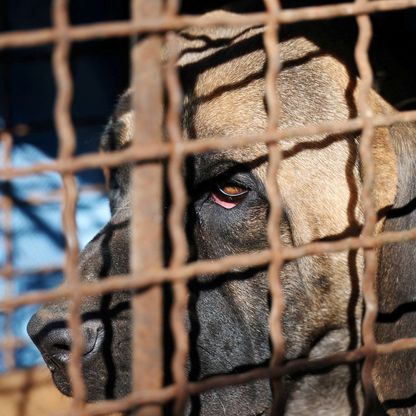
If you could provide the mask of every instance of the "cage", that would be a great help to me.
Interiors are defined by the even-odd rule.
[[[97,415],[134,410],[135,414],[182,414],[189,400],[197,413],[202,405],[193,399],[205,392],[269,379],[276,398],[272,412],[281,412],[277,398],[282,397],[282,379],[322,371],[348,363],[362,362],[364,405],[352,398],[351,411],[379,412],[372,375],[375,356],[413,349],[416,341],[408,335],[383,344],[376,341],[375,332],[378,306],[376,293],[377,251],[380,247],[416,239],[415,228],[380,232],[373,193],[375,161],[370,151],[375,129],[416,121],[414,66],[410,55],[415,43],[402,41],[404,36],[414,40],[415,0],[381,0],[307,5],[288,1],[282,5],[278,1],[214,2],[198,5],[185,1],[133,0],[129,2],[84,2],[57,0],[35,4],[24,1],[3,3],[4,12],[0,37],[2,146],[1,191],[2,215],[2,297],[0,303],[2,334],[3,407],[9,415],[52,414],[67,406],[67,414]],[[187,28],[264,26],[266,66],[260,76],[264,79],[264,104],[268,117],[263,132],[183,137],[183,78],[176,63],[182,57],[174,33]],[[361,131],[359,151],[363,180],[362,199],[364,223],[358,234],[351,233],[292,246],[282,245],[280,225],[285,212],[275,176],[289,152],[280,143],[291,138],[344,134]],[[259,250],[189,260],[189,235],[185,221],[189,191],[183,171],[189,157],[240,148],[262,142],[268,151],[264,186],[268,200],[266,245]],[[187,284],[203,276],[220,276],[244,267],[267,268],[270,294],[270,356],[265,364],[201,378],[189,376],[189,363],[193,358],[191,327],[185,318],[191,289]],[[321,357],[298,356],[292,359],[285,359],[283,326],[285,302],[280,276],[284,263],[305,257],[362,250],[365,266],[362,279],[363,317],[356,343],[343,351]],[[286,29],[306,22],[322,27],[322,38],[328,37],[326,23],[332,22],[339,37],[336,47],[355,52],[356,68],[363,90],[357,100],[356,111],[346,120],[329,120],[297,126],[280,127],[282,104],[275,93],[281,71],[279,35]],[[114,391],[104,400],[87,405],[89,381],[81,367],[86,343],[82,310],[85,298],[129,291],[133,318],[131,390],[125,397],[115,397]],[[79,250],[107,223],[110,215],[104,196],[104,181],[98,170],[127,164],[131,167],[130,271],[99,280],[84,282],[78,267]],[[68,369],[72,398],[64,401],[52,387],[47,370],[11,370],[30,367],[42,361],[25,334],[25,324],[37,304],[68,299],[68,325],[71,335]],[[98,141],[117,98],[130,83],[132,87],[133,123],[136,127],[129,146],[121,146],[98,154]],[[371,86],[400,111],[375,116],[370,108]],[[385,400],[385,409],[413,408],[412,397]],[[201,35],[196,48],[221,48],[228,41],[220,38],[212,43]],[[390,322],[400,311],[380,314],[378,320]],[[216,8],[240,12],[201,15]],[[229,408],[224,414],[242,414]],[[66,284],[55,287],[64,275]],[[410,201],[405,214],[413,209]]]

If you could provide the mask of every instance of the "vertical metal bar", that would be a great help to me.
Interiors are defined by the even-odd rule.
[[[81,296],[79,296],[80,278],[77,265],[79,248],[77,238],[75,214],[77,201],[77,189],[74,174],[62,174],[63,186],[63,196],[62,221],[65,239],[65,249],[64,274],[66,283],[71,289],[72,296],[70,298],[68,323],[72,338],[71,347],[71,353],[68,367],[68,371],[71,384],[73,398],[71,410],[74,415],[83,414],[86,398],[86,390],[82,375],[81,359],[84,348],[84,342],[80,314]],[[54,0],[53,5],[52,17],[57,36],[52,58],[57,94],[54,110],[54,117],[59,143],[59,152],[58,157],[59,161],[64,161],[72,158],[76,147],[76,139],[74,127],[71,118],[71,107],[73,95],[73,88],[70,70],[70,43],[68,38],[69,18],[69,0]]]
[[[169,162],[168,171],[168,179],[172,200],[172,206],[169,214],[168,223],[172,246],[172,255],[169,267],[174,268],[182,266],[187,260],[188,252],[187,239],[183,221],[186,204],[186,192],[182,170],[184,158],[181,145],[182,140],[181,125],[182,93],[176,65],[178,54],[175,49],[178,49],[175,44],[177,40],[172,32],[167,35],[168,58],[166,69],[166,80],[168,96],[167,129],[169,139],[173,145],[173,153]],[[186,361],[188,354],[188,336],[185,324],[185,316],[188,298],[187,282],[177,282],[173,284],[174,301],[170,319],[175,345],[175,351],[172,364],[173,379],[176,385],[176,400],[174,410],[175,415],[183,414],[187,397],[187,386]],[[180,5],[178,0],[169,0],[167,4],[167,17],[174,17],[177,13]]]
[[[363,126],[359,150],[362,164],[363,180],[362,200],[365,220],[362,236],[374,236],[376,224],[377,219],[372,196],[374,177],[374,164],[372,152],[372,142],[374,134],[373,115],[369,102],[369,98],[373,80],[371,67],[368,56],[368,52],[372,34],[371,22],[368,15],[362,15],[357,17],[359,33],[355,51],[355,56],[361,81],[357,104],[358,112],[363,120]],[[364,261],[365,265],[362,288],[365,305],[365,313],[362,325],[362,338],[366,352],[366,356],[362,370],[362,379],[365,396],[365,414],[371,414],[372,405],[376,395],[372,380],[372,370],[376,357],[375,322],[377,315],[377,298],[375,288],[375,283],[377,268],[376,250],[373,248],[364,250]],[[356,4],[365,4],[368,0],[357,0]]]
[[[12,297],[13,293],[14,278],[13,267],[13,193],[12,180],[6,180],[4,183],[4,193],[2,197],[3,221],[5,260],[3,275],[5,282],[5,290],[3,294],[5,298]],[[13,137],[11,131],[11,105],[10,76],[11,72],[10,55],[7,51],[3,51],[1,55],[2,60],[3,80],[1,80],[4,94],[1,98],[4,109],[4,124],[0,133],[0,138],[2,145],[4,167],[11,167],[13,164],[12,158],[13,146]],[[10,370],[16,366],[14,350],[15,346],[12,324],[12,319],[13,309],[10,309],[5,312],[5,318],[4,333],[5,337],[4,344],[4,362],[6,371]]]
[[[131,270],[135,279],[140,282],[141,273],[145,270],[162,266],[163,262],[162,248],[163,226],[163,165],[157,162],[141,163],[134,166],[131,179],[132,234],[131,239]],[[138,148],[162,141],[162,118],[163,100],[161,58],[161,50],[162,42],[159,34],[143,35],[132,49],[132,70],[134,122],[134,137],[131,145]],[[135,294],[133,301],[134,324],[132,337],[133,347],[133,391],[156,389],[162,387],[163,377],[162,312],[162,288],[157,286]],[[160,16],[163,9],[163,0],[132,0],[132,21]],[[162,414],[159,406],[146,406],[137,410],[136,414],[142,416],[154,416]]]
[[[270,364],[272,368],[278,366],[283,359],[285,342],[282,327],[282,318],[284,307],[284,301],[280,278],[280,274],[283,263],[280,234],[281,209],[281,198],[277,180],[277,175],[281,158],[280,144],[276,141],[268,144],[269,156],[269,162],[266,180],[266,188],[269,199],[270,209],[267,230],[268,239],[272,255],[268,270],[269,284],[272,300],[271,310],[269,319],[270,333],[272,344],[272,358]],[[264,43],[267,59],[267,70],[265,78],[266,92],[266,99],[268,114],[268,124],[267,131],[272,133],[277,131],[280,113],[280,105],[277,88],[277,79],[280,68],[280,63],[278,37],[278,26],[273,22],[273,18],[278,15],[281,9],[280,2],[275,0],[264,0],[270,21],[266,26],[264,34]],[[281,380],[277,379],[272,381],[273,397],[272,414],[276,414],[279,408],[280,400]]]
[[[13,201],[11,193],[11,182],[6,180],[2,204],[3,210],[3,226],[5,249],[5,262],[3,270],[3,277],[5,280],[5,287],[4,298],[12,297],[13,289],[13,285],[12,281],[13,275],[13,232],[12,219]],[[5,318],[4,333],[5,339],[3,351],[6,371],[8,371],[15,367],[14,347],[12,326],[11,322],[12,316],[12,311],[8,310],[5,314]],[[7,130],[0,132],[0,136],[3,150],[3,160],[4,166],[10,166],[12,162],[13,137]]]

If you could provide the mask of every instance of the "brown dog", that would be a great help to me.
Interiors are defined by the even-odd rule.
[[[215,28],[191,29],[176,36],[181,52],[178,63],[184,92],[183,135],[189,139],[213,136],[232,136],[262,132],[268,127],[264,77],[266,66],[262,27]],[[359,132],[334,135],[325,134],[282,141],[283,158],[277,179],[283,200],[281,235],[283,245],[298,246],[312,241],[329,240],[359,235],[363,222],[361,165],[358,150]],[[264,184],[267,168],[267,146],[259,144],[242,148],[196,155],[188,160],[186,171],[190,202],[186,222],[193,259],[212,259],[231,254],[258,251],[267,247],[267,222],[269,206]],[[267,365],[271,355],[268,323],[270,303],[266,268],[234,271],[214,278],[201,277],[190,284],[191,293],[188,314],[190,342],[189,378],[195,380],[218,374],[238,372],[259,365]],[[360,250],[300,258],[285,264],[281,276],[286,305],[283,318],[285,361],[301,357],[320,357],[359,346],[363,311],[361,293],[363,258]],[[283,128],[333,120],[344,120],[357,116],[356,99],[361,84],[350,67],[333,51],[325,49],[308,27],[297,27],[281,34],[280,54],[283,64],[277,83],[282,112],[279,124]],[[87,346],[82,365],[90,400],[120,397],[130,392],[131,371],[129,293],[115,293],[86,301],[82,307]],[[291,415],[360,415],[364,406],[358,363],[328,369],[319,373],[291,376],[283,380],[284,393],[279,412]],[[385,214],[391,206],[401,207],[414,198],[414,158],[416,131],[414,127],[399,125],[394,127],[376,129],[373,144],[376,177],[373,195],[376,209]],[[111,170],[110,185],[111,221],[88,245],[81,254],[80,269],[86,281],[129,272],[129,165]],[[378,331],[379,341],[414,335],[415,324],[410,315],[396,316],[389,313],[403,303],[413,301],[415,296],[413,242],[385,247],[380,254],[379,293],[383,314]],[[65,367],[71,340],[65,324],[68,308],[64,301],[43,306],[32,319],[28,329],[52,371],[57,386],[64,393],[71,394]],[[187,413],[205,415],[259,415],[269,413],[272,398],[269,381],[260,381],[204,393],[190,401]],[[379,398],[395,415],[409,410],[413,403],[402,402],[415,394],[415,353],[407,352],[384,357],[377,362],[374,377]],[[128,146],[132,136],[132,115],[129,91],[122,97],[104,133],[102,145],[106,151]],[[414,226],[415,218],[411,206],[394,210],[384,226],[393,231]],[[370,100],[374,114],[384,114],[393,110],[372,90]],[[383,228],[385,217],[381,215],[377,230]]]

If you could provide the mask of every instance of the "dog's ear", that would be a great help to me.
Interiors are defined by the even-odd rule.
[[[100,151],[110,151],[119,150],[129,145],[132,139],[133,129],[133,112],[131,108],[132,93],[130,88],[122,95],[121,95],[118,101],[114,112],[107,124],[102,135],[100,143]]]
[[[393,205],[396,197],[397,189],[397,164],[391,136],[388,128],[377,128],[375,131],[372,144],[372,152],[374,163],[374,174],[373,197],[374,207],[378,217],[377,232],[382,231],[383,226],[386,216]]]
[[[416,280],[415,276],[416,264],[416,241],[411,241],[384,245],[379,251],[379,267],[377,281],[379,304],[379,314],[376,329],[376,338],[378,343],[386,343],[405,338],[416,337]],[[403,231],[416,227],[416,211],[415,207],[416,185],[416,164],[415,160],[416,144],[416,125],[409,125],[401,124],[388,129],[391,135],[397,161],[397,190],[393,207],[387,214],[383,231]],[[416,350],[408,350],[378,357],[376,363],[373,374],[377,393],[386,410],[393,415],[415,414],[416,406]]]
[[[382,231],[386,216],[396,200],[398,178],[397,165],[397,159],[394,144],[394,139],[392,129],[388,127],[375,128],[372,143],[372,153],[374,164],[373,204],[378,217],[377,232]],[[383,100],[372,90],[369,96],[369,104],[374,114],[385,115],[395,112],[393,108]],[[359,80],[359,87],[354,94],[357,101],[361,83]]]

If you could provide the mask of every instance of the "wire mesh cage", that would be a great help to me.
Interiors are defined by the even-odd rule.
[[[378,0],[283,9],[277,0],[264,0],[264,11],[240,14],[224,12],[201,15],[180,14],[180,0],[131,0],[131,20],[74,25],[69,21],[69,0],[53,0],[52,5],[52,27],[0,34],[0,50],[49,44],[53,45],[52,64],[57,93],[54,108],[54,117],[58,140],[58,153],[55,160],[16,168],[10,159],[14,141],[8,128],[1,131],[3,159],[0,175],[4,187],[16,178],[58,172],[62,181],[62,224],[65,242],[65,254],[62,267],[66,284],[44,292],[32,292],[13,297],[11,290],[13,280],[19,273],[12,262],[12,199],[3,194],[2,209],[5,259],[1,273],[6,282],[5,295],[0,302],[0,310],[6,319],[1,348],[9,368],[13,367],[14,353],[22,341],[11,335],[7,316],[23,305],[65,301],[67,323],[71,336],[67,355],[68,391],[72,396],[70,415],[101,415],[132,410],[137,415],[160,414],[169,403],[168,413],[183,414],[193,399],[205,392],[265,380],[271,384],[270,406],[260,414],[279,414],[284,412],[284,378],[315,373],[347,364],[360,363],[364,399],[353,404],[357,412],[373,414],[377,394],[373,374],[376,357],[416,348],[416,339],[406,336],[387,342],[377,342],[375,332],[378,310],[377,285],[378,253],[381,247],[416,239],[416,229],[382,230],[383,214],[376,198],[388,199],[389,195],[378,196],[375,190],[378,174],[373,148],[376,131],[416,120],[416,111],[374,111],[373,76],[367,53],[371,39],[371,14],[416,7],[416,0]],[[189,306],[190,284],[204,276],[219,276],[225,279],[236,270],[267,269],[270,299],[269,328],[270,344],[268,361],[248,369],[193,379],[189,376],[193,350],[187,313]],[[231,252],[224,256],[209,255],[194,259],[190,254],[194,249],[189,236],[189,177],[183,173],[190,157],[209,155],[230,155],[233,149],[251,148],[261,144],[267,151],[261,158],[264,190],[268,205],[263,248]],[[359,33],[354,52],[360,85],[355,92],[356,112],[347,118],[320,120],[299,125],[282,125],[282,113],[288,110],[278,93],[286,63],[281,61],[279,35],[282,29],[304,22],[338,18],[355,15]],[[286,144],[305,137],[331,137],[331,143],[349,138],[354,144],[358,131],[360,173],[350,171],[362,180],[359,196],[355,195],[354,215],[363,222],[354,229],[335,237],[326,235],[300,244],[287,245],[282,237],[286,203],[278,176],[283,164],[293,155]],[[304,350],[288,357],[290,342],[284,328],[285,312],[290,306],[280,277],[285,264],[298,259],[326,256],[329,263],[333,254],[360,253],[363,271],[356,299],[349,302],[357,305],[362,299],[364,305],[355,344],[329,355],[311,357]],[[184,78],[180,63],[186,53],[200,53],[208,68],[219,64],[206,50],[219,50],[235,41],[218,36],[211,44],[207,30],[224,27],[239,28],[238,39],[244,31],[254,30],[261,39],[265,58],[259,95],[267,118],[261,131],[227,132],[193,128],[184,134],[185,120],[199,117],[184,105]],[[71,114],[73,87],[69,56],[73,44],[107,37],[131,37],[131,89],[127,99],[130,133],[128,144],[107,145],[107,151],[76,155],[76,136]],[[74,175],[79,171],[98,167],[110,169],[129,165],[130,187],[129,205],[117,210],[130,217],[111,222],[97,238],[105,238],[106,230],[126,222],[130,228],[128,247],[121,247],[129,263],[128,271],[116,273],[102,272],[92,279],[88,267],[95,261],[92,257],[85,260],[85,270],[80,270],[76,217],[78,190]],[[95,376],[85,374],[85,351],[90,347],[85,325],[85,304],[93,297],[103,298],[113,293],[130,293],[132,323],[130,347],[119,344],[119,356],[132,350],[131,391],[122,398],[113,393],[91,405],[88,385]],[[221,191],[223,208],[229,209],[246,190],[235,182]],[[192,51],[178,46],[177,32],[188,28],[198,28],[184,35],[197,43]],[[227,95],[227,88],[220,86],[208,100]],[[344,319],[354,326],[358,308]],[[225,57],[225,63],[234,59],[232,54]],[[168,325],[164,322],[166,310],[169,316]],[[312,314],[309,319],[320,319]],[[113,342],[104,336],[104,342]]]

